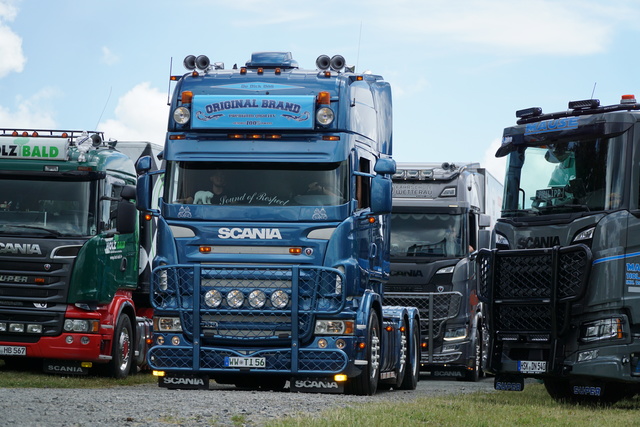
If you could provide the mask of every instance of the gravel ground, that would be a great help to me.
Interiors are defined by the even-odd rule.
[[[415,391],[380,391],[374,396],[361,396],[238,390],[233,387],[212,384],[209,391],[197,390],[170,390],[151,385],[102,389],[0,389],[0,426],[179,426],[214,425],[222,426],[235,425],[261,426],[275,418],[307,413],[314,414],[330,407],[344,407],[366,402],[381,401],[405,401],[428,395],[462,393],[493,389],[493,378],[474,383],[423,378]]]

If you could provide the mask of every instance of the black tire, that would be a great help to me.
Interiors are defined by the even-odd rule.
[[[380,339],[380,326],[377,313],[372,308],[369,318],[367,329],[367,343],[366,356],[367,364],[364,368],[361,374],[349,381],[346,386],[347,393],[358,395],[372,395],[376,393],[379,381],[380,373],[380,354],[381,350]]]
[[[421,355],[420,348],[420,330],[418,321],[414,318],[411,330],[407,330],[408,338],[408,354],[406,360],[406,368],[404,377],[399,389],[404,390],[415,390],[420,376],[420,359]]]
[[[410,356],[408,353],[410,350],[410,341],[411,339],[409,326],[403,319],[403,324],[405,328],[402,339],[404,338],[401,343],[399,366],[396,373],[396,381],[393,385],[393,389],[399,389],[404,381],[407,371],[407,363]]]
[[[118,319],[113,338],[112,347],[112,358],[107,367],[107,374],[115,378],[120,379],[127,377],[130,373],[133,362],[133,344],[134,336],[130,318],[124,314]]]
[[[544,383],[546,390],[551,397],[558,402],[572,404],[597,405],[610,405],[628,396],[629,386],[622,384],[617,384],[614,382],[607,382],[591,383],[588,385],[578,383],[565,378],[545,378]],[[600,388],[601,393],[599,396],[586,394],[575,395],[573,391],[575,386],[581,387],[582,386]]]
[[[472,370],[467,370],[463,379],[469,382],[477,382],[481,378],[482,362],[482,338],[481,333],[479,328],[477,328],[475,334],[473,345],[474,356]]]

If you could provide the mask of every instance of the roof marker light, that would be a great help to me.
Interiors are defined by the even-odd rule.
[[[626,94],[628,95],[622,95],[621,99],[620,104],[635,104],[636,102],[635,95],[631,94]]]
[[[318,104],[329,105],[330,103],[330,93],[327,91],[322,91],[317,94],[317,100]]]
[[[191,91],[183,91],[181,94],[181,102],[184,104],[188,104],[192,102],[193,94],[193,92]]]

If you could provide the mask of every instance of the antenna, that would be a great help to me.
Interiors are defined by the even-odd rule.
[[[172,63],[173,57],[171,57],[170,60],[170,77],[168,87],[167,105],[171,106],[170,102],[171,84],[172,67]]]
[[[109,94],[106,101],[98,120],[94,129],[98,129],[98,126],[99,124],[110,99],[112,92],[112,85],[110,88]]]
[[[594,85],[592,91],[591,98],[589,99],[593,99],[597,83],[598,82],[594,82]]]
[[[356,70],[359,70],[359,57],[361,41],[362,29],[362,22],[361,20],[360,27],[359,38],[358,45],[356,61]]]

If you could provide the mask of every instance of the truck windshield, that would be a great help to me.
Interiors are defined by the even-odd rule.
[[[345,161],[336,163],[268,163],[196,162],[171,162],[166,166],[168,171],[164,199],[170,203],[179,204],[206,204],[222,206],[233,205],[268,206],[280,207],[287,206],[318,206],[343,205],[348,199],[348,165]]]
[[[461,214],[397,213],[391,213],[391,257],[417,257],[444,258],[463,257],[469,250],[465,230],[466,216]]]
[[[502,216],[542,215],[565,212],[588,211],[598,211],[620,208],[624,173],[622,137],[610,139],[585,140],[557,143],[536,147],[521,147],[509,154],[505,184],[505,195]]]
[[[96,185],[96,181],[71,181],[32,179],[4,179],[0,180],[0,234],[40,235],[51,236],[83,236],[96,234],[96,224],[95,215],[97,203],[90,197],[97,192],[90,189]]]

